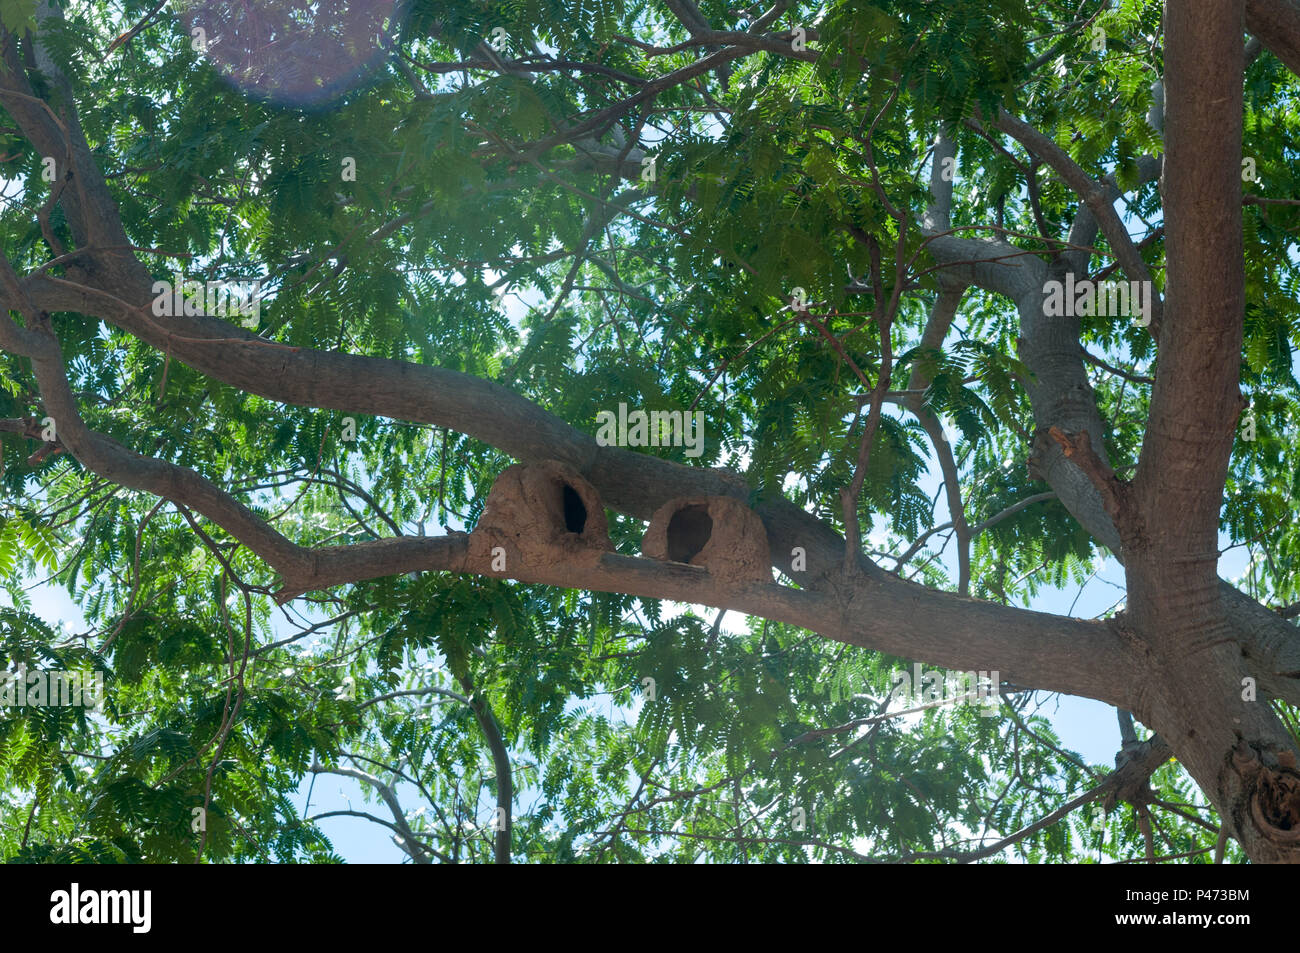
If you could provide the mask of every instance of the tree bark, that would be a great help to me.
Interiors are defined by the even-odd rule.
[[[1254,861],[1300,862],[1300,779],[1295,742],[1265,700],[1242,700],[1247,670],[1217,575],[1219,516],[1238,414],[1244,405],[1238,386],[1244,311],[1244,273],[1241,208],[1242,74],[1242,0],[1168,0],[1165,13],[1165,138],[1166,320],[1159,338],[1160,355],[1142,453],[1132,488],[1132,508],[1122,529],[1129,597],[1127,616],[1148,647],[1149,680],[1133,712],[1161,733],[1228,823]]]

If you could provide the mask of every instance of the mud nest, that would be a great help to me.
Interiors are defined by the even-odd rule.
[[[700,496],[674,499],[658,509],[653,516],[642,544],[642,554],[650,558],[704,567],[721,582],[734,585],[771,581],[771,558],[766,532],[757,514],[735,498],[723,496]]]
[[[603,502],[594,488],[572,468],[555,460],[537,463],[512,465],[500,473],[490,492],[480,519],[470,538],[470,559],[493,561],[496,547],[505,549],[505,575],[515,566],[560,560],[590,565],[599,560],[601,554],[612,551]]]

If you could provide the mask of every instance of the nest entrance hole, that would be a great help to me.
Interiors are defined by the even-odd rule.
[[[567,483],[563,483],[562,488],[562,504],[565,527],[569,533],[580,534],[584,531],[588,516],[587,509],[580,495]]]
[[[706,506],[697,504],[682,508],[671,517],[667,529],[667,553],[670,560],[688,564],[704,547],[710,539],[713,527],[713,523]]]

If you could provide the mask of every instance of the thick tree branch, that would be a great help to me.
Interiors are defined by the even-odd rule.
[[[1290,71],[1300,76],[1300,6],[1292,0],[1246,0],[1244,19],[1245,29],[1259,39]]]
[[[712,32],[712,28],[702,15],[693,0],[663,0],[664,4],[682,24],[692,36]]]
[[[1150,557],[1169,568],[1154,585],[1174,586],[1185,593],[1213,591],[1217,582],[1219,516],[1237,417],[1244,404],[1238,386],[1243,335],[1244,285],[1241,197],[1242,77],[1240,4],[1214,2],[1214,20],[1186,24],[1185,32],[1174,28],[1179,20],[1167,21],[1164,193],[1168,303],[1175,320],[1163,333],[1151,404],[1134,490],[1154,546]]]
[[[923,230],[929,233],[945,232],[951,228],[951,209],[955,175],[956,143],[946,126],[936,137],[932,154],[929,187],[931,199],[922,221]]]
[[[1088,432],[1068,433],[1053,425],[1049,430],[1050,437],[1060,445],[1064,453],[1089,479],[1100,495],[1107,513],[1118,526],[1126,526],[1133,518],[1129,496],[1129,486],[1117,478],[1113,469],[1108,462],[1093,449]]]
[[[927,243],[934,258],[974,285],[1009,297],[1018,307],[1021,328],[1020,355],[1034,375],[1027,385],[1037,427],[1044,433],[1053,425],[1072,433],[1088,432],[1093,447],[1105,460],[1103,440],[1108,428],[1101,419],[1080,356],[1078,320],[1067,316],[1045,318],[1042,305],[1042,288],[1050,269],[1041,261],[1002,241],[962,239],[942,234]],[[1219,580],[1217,589],[1262,689],[1293,704],[1300,704],[1300,638],[1295,628],[1228,583]],[[1124,562],[1119,533],[1092,481],[1066,457],[1060,445],[1048,439],[1040,444],[1031,460],[1031,468],[1050,485],[1073,516],[1099,542]],[[1095,219],[1082,207],[1071,230],[1071,241],[1087,245],[1096,231]],[[1050,270],[1058,276],[1071,266],[1081,273],[1087,263],[1057,261]],[[1143,178],[1159,174],[1159,162],[1143,160],[1141,166]]]
[[[1106,627],[969,600],[907,583],[862,564],[864,576],[846,588],[838,571],[845,542],[824,524],[787,502],[776,500],[760,506],[778,564],[789,570],[793,547],[805,549],[810,583],[820,581],[820,592],[768,586],[720,599],[715,581],[691,567],[610,555],[592,569],[558,565],[511,567],[508,576],[525,581],[729,608],[805,626],[832,638],[960,669],[1015,671],[1017,683],[1124,703],[1128,668],[1121,645]],[[613,447],[604,447],[519,396],[480,379],[436,368],[273,345],[224,322],[204,317],[170,319],[177,332],[167,331],[112,296],[89,293],[61,279],[36,278],[25,287],[67,306],[99,307],[123,326],[219,379],[265,396],[448,426],[484,440],[523,460],[560,459],[588,477],[612,507],[645,518],[674,496],[745,495],[745,486],[718,471],[688,467]],[[304,591],[409,571],[438,569],[500,575],[469,559],[465,537],[421,538],[403,537],[312,550],[292,544],[196,473],[144,458],[78,430],[73,406],[65,401],[58,412],[73,414],[73,454],[109,479],[191,505],[265,558],[283,576],[282,600]],[[58,374],[46,371],[42,389],[67,392],[60,365]],[[1051,631],[1071,633],[1057,642]],[[230,347],[244,353],[230,361]]]

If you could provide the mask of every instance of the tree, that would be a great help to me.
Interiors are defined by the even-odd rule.
[[[0,723],[0,789],[13,799],[0,828],[6,854],[27,859],[333,859],[330,843],[289,798],[308,774],[359,779],[392,813],[378,818],[411,860],[980,860],[1015,851],[1032,860],[1091,858],[1299,860],[1296,448],[1294,181],[1300,6],[1290,1],[842,0],[735,9],[719,0],[439,3],[80,4],[3,0],[0,159],[9,190],[0,241],[4,518],[0,568],[9,573],[5,661],[107,673],[107,711],[23,707]],[[997,677],[1002,717],[938,708],[906,728],[878,689],[906,660]],[[1067,692],[1116,707],[1125,739],[1113,773],[1081,763],[1026,706],[1035,692]],[[1125,603],[1099,620],[1019,607],[1043,585],[1081,582],[1108,551],[1124,565]],[[31,613],[23,582],[41,570],[75,596],[93,631],[60,635]],[[1218,578],[1221,534],[1253,554],[1247,592]],[[948,520],[922,488],[932,464],[941,475]],[[718,609],[713,619],[664,611],[661,600]],[[955,579],[938,558],[943,533],[956,551]]]

